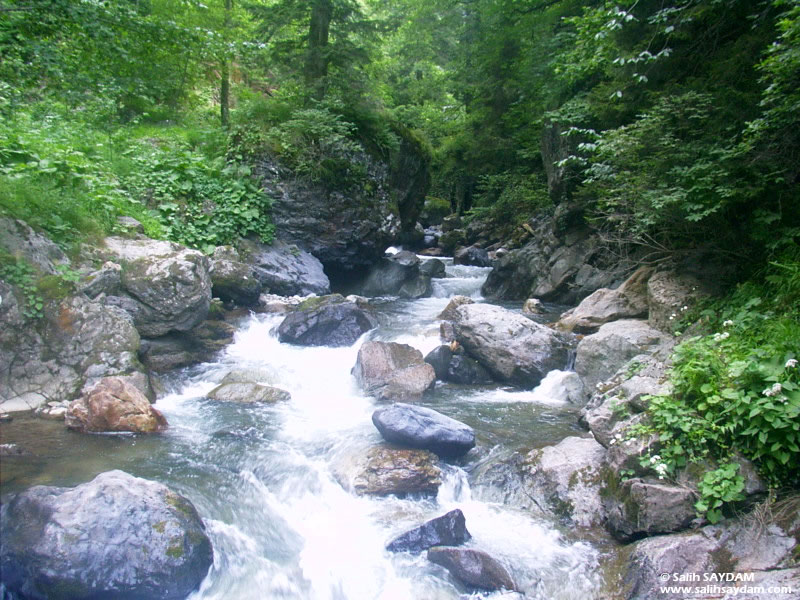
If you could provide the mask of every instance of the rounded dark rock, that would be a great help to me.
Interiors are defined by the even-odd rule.
[[[444,262],[436,258],[432,258],[423,261],[420,263],[419,268],[420,273],[429,277],[436,278],[444,278],[446,275],[446,268]]]
[[[301,305],[298,310],[288,315],[277,328],[278,336],[281,342],[305,346],[328,346],[339,347],[353,345],[363,333],[377,326],[377,319],[370,313],[343,299],[334,297],[329,299],[314,299]]]
[[[446,379],[449,366],[453,357],[452,351],[448,345],[440,345],[425,356],[425,362],[431,365],[434,369],[437,379],[442,380]]]
[[[73,488],[37,486],[13,497],[0,508],[0,529],[3,541],[0,558],[4,583],[9,591],[23,598],[40,599],[117,599],[146,598],[155,600],[184,598],[199,586],[213,562],[212,546],[197,511],[191,503],[162,484],[134,477],[121,471],[111,471],[99,475],[92,481]]]
[[[502,564],[486,553],[480,550],[449,547],[433,547],[428,550],[427,559],[444,567],[455,577],[468,586],[485,590],[498,590],[505,589],[517,592],[517,588],[511,576]]]
[[[402,403],[396,403],[390,406],[380,408],[373,413],[372,422],[387,441],[401,445],[429,450],[443,457],[456,457],[465,454],[475,446],[475,434],[471,427],[431,409]]]
[[[394,552],[421,552],[435,546],[456,546],[466,542],[472,537],[466,528],[464,515],[460,509],[455,509],[441,516],[435,518],[397,537],[386,546],[387,550]]]

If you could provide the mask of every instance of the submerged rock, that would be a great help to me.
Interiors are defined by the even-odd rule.
[[[475,444],[475,435],[473,430],[467,425],[428,408],[399,403],[380,408],[373,413],[372,421],[383,437],[391,443],[429,450],[443,457],[456,457],[467,453]]]
[[[378,495],[435,494],[441,484],[441,471],[436,464],[437,458],[433,453],[423,450],[378,446],[368,450],[365,455],[351,456],[334,466],[335,475],[342,485],[360,495]]]
[[[455,509],[443,515],[430,520],[419,526],[397,537],[386,546],[387,550],[394,552],[421,552],[435,546],[456,546],[466,542],[472,538],[466,528],[464,515],[460,509]]]
[[[458,580],[471,587],[489,591],[502,590],[518,591],[516,585],[507,570],[500,562],[481,550],[449,547],[433,547],[428,550],[427,556],[428,560],[444,567]]]
[[[142,392],[126,379],[118,377],[108,377],[103,379],[85,395],[70,404],[65,417],[67,427],[85,432],[126,432],[149,433],[159,432],[167,429],[167,422],[164,416],[152,406]]]
[[[433,386],[435,379],[435,370],[424,361],[420,351],[408,345],[391,342],[368,341],[363,344],[359,351],[356,364],[352,372],[359,384],[367,393],[380,399],[401,400],[412,400],[419,399],[425,391]]]
[[[564,368],[567,364],[569,349],[567,342],[550,329],[521,315],[497,306],[482,304],[467,304],[456,308],[457,318],[454,324],[456,338],[466,351],[492,373],[496,379],[527,388],[535,387],[549,371]]]
[[[247,382],[230,382],[228,383],[223,383],[212,390],[208,394],[208,398],[218,401],[227,402],[232,402],[244,404],[257,403],[273,403],[281,401],[287,401],[291,399],[290,393],[279,388]]]
[[[305,346],[329,346],[336,347],[349,346],[356,342],[364,333],[377,326],[377,320],[372,314],[340,296],[336,295],[322,298],[313,298],[301,303],[296,311],[289,314],[276,329],[281,342]]]
[[[180,600],[198,588],[213,562],[213,550],[202,521],[191,503],[162,484],[134,477],[121,471],[111,471],[99,475],[92,481],[73,488],[36,486],[11,498],[0,508],[0,533],[3,541],[0,552],[3,582],[9,591],[25,598],[69,598],[74,600],[145,598],[157,600]]]

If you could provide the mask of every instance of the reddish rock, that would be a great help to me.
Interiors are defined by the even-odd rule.
[[[71,403],[65,418],[67,427],[85,432],[119,432],[123,431],[143,433],[161,432],[167,428],[167,421],[161,413],[152,407],[148,399],[132,384],[120,377],[106,377],[81,398]]]

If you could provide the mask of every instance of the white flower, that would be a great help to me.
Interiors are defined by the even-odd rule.
[[[681,311],[685,311],[684,312],[688,310],[688,306],[684,305],[681,309]]]
[[[735,323],[730,319],[723,322],[723,327],[728,327],[733,325]]]
[[[731,336],[730,335],[727,331],[723,333],[715,333],[713,337],[714,341],[721,341],[726,339]]]
[[[655,464],[659,462],[661,459],[662,458],[658,455],[653,455],[652,457],[651,455],[650,462],[651,464]]]
[[[768,397],[772,397],[776,396],[782,392],[782,387],[780,383],[775,383],[769,388],[763,390],[762,394]]]
[[[798,363],[797,359],[792,358],[792,359],[787,360],[785,364],[785,368],[793,368],[797,367]]]

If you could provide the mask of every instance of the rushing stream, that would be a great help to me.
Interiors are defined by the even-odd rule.
[[[348,348],[304,348],[281,344],[270,332],[281,316],[256,314],[243,321],[232,345],[215,361],[170,374],[166,383],[172,391],[155,404],[168,418],[170,429],[160,436],[84,435],[67,432],[62,425],[21,418],[3,426],[4,440],[33,448],[38,456],[4,460],[3,493],[37,484],[75,485],[113,467],[164,483],[191,499],[204,519],[214,547],[214,567],[193,599],[207,599],[432,600],[457,599],[465,591],[441,568],[427,561],[424,554],[388,553],[383,546],[396,535],[456,507],[461,508],[473,538],[468,545],[481,548],[505,563],[528,598],[545,600],[601,598],[600,550],[545,519],[489,500],[493,494],[471,489],[470,479],[477,466],[491,458],[509,455],[514,451],[555,443],[577,431],[574,407],[550,399],[541,390],[519,391],[495,387],[461,386],[440,383],[422,403],[474,427],[479,445],[464,458],[445,465],[444,482],[436,498],[359,497],[344,489],[334,478],[335,464],[382,441],[370,418],[378,403],[360,392],[350,372],[363,339]],[[463,294],[477,298],[488,269],[447,265],[447,279],[434,280],[434,297],[415,301],[375,300],[382,325],[363,338],[408,343],[426,353],[439,344],[437,316],[452,295]],[[270,405],[242,405],[212,402],[203,397],[233,368],[269,369],[275,385],[291,392],[291,401]]]

